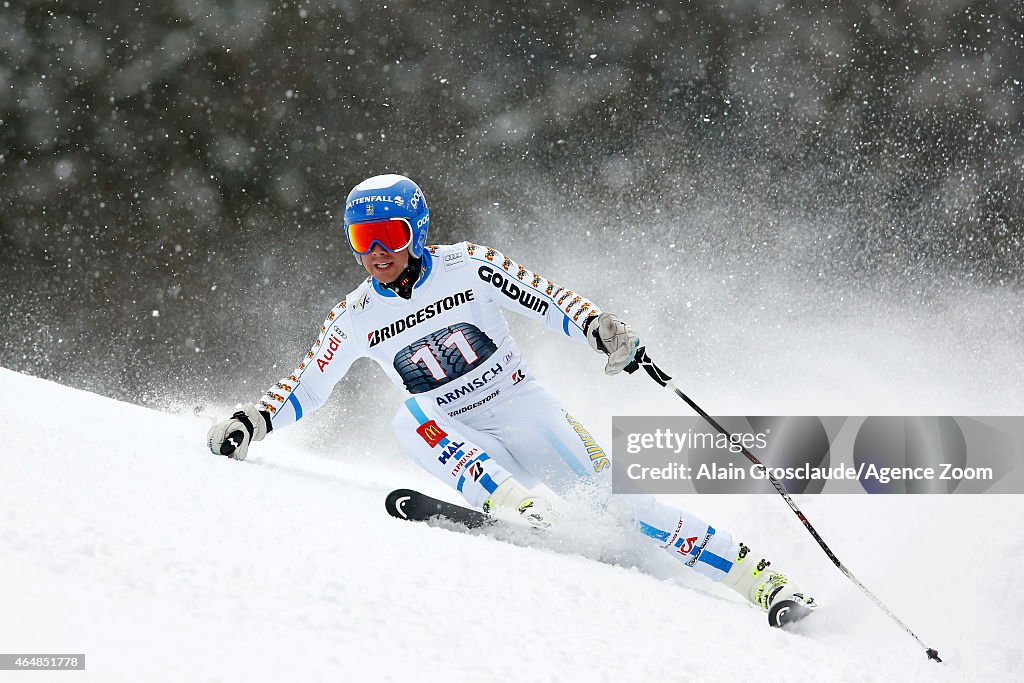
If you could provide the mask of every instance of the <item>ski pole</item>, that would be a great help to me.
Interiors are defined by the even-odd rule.
[[[932,648],[928,648],[922,640],[858,579],[844,565],[827,545],[781,484],[767,469],[763,463],[745,447],[740,444],[742,454],[756,466],[761,468],[761,473],[765,475],[797,516],[825,553],[840,571],[857,586],[887,615],[894,621],[924,649],[928,658],[937,662],[941,662],[938,652]],[[645,348],[641,346],[637,349],[634,359],[623,370],[631,374],[641,366],[652,379],[660,385],[671,389],[698,414],[720,433],[728,438],[730,443],[734,442],[731,434],[675,385],[668,374],[656,366],[647,354]]]

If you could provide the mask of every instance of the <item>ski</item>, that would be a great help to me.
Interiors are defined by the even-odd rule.
[[[398,519],[450,527],[454,525],[467,529],[482,529],[489,528],[493,530],[503,528],[499,520],[481,511],[438,499],[411,489],[396,489],[386,497],[385,507],[389,515]],[[799,621],[813,612],[815,604],[805,605],[793,600],[786,600],[774,605],[767,614],[769,625],[778,628]],[[523,544],[522,538],[508,538],[503,540]],[[531,540],[536,541],[543,537],[530,533]]]
[[[454,523],[472,529],[491,526],[497,522],[494,518],[480,511],[438,499],[411,489],[398,489],[391,492],[384,501],[388,514],[399,519],[428,523],[439,520]]]

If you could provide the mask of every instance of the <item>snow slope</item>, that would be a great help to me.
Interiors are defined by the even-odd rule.
[[[397,680],[405,681],[536,680],[547,681],[790,680],[1012,680],[1024,667],[1019,636],[1024,625],[1022,496],[803,497],[798,502],[845,563],[947,661],[938,666],[833,567],[780,500],[774,497],[703,496],[684,502],[782,563],[825,603],[816,616],[789,632],[768,629],[764,616],[697,576],[666,577],[665,563],[639,561],[643,569],[605,564],[571,552],[532,548],[394,520],[384,514],[382,500],[390,488],[410,485],[454,499],[410,464],[389,460],[342,464],[299,451],[294,441],[277,434],[257,446],[244,464],[210,455],[203,446],[207,420],[155,412],[0,369],[8,403],[0,418],[0,652],[86,653],[86,672],[4,672],[4,681],[236,681]]]

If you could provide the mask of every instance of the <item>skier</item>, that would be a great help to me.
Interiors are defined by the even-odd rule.
[[[243,460],[251,443],[319,409],[356,358],[369,357],[411,395],[398,410],[393,425],[403,449],[429,472],[460,492],[470,505],[496,514],[517,515],[535,527],[546,527],[558,521],[550,502],[531,490],[539,482],[562,494],[582,480],[608,481],[611,475],[611,458],[562,404],[536,381],[511,336],[502,308],[530,317],[606,356],[605,373],[615,375],[631,362],[641,341],[631,327],[585,298],[525,268],[494,249],[465,242],[426,247],[430,217],[423,191],[407,177],[392,174],[372,177],[357,185],[346,198],[343,227],[356,259],[371,276],[331,309],[312,347],[293,373],[270,388],[257,404],[246,404],[208,431],[208,446],[213,453]],[[755,560],[748,547],[697,517],[658,501],[652,496],[628,496],[627,500],[639,530],[685,565],[732,588],[767,612],[773,626],[805,615],[816,604],[764,558]]]

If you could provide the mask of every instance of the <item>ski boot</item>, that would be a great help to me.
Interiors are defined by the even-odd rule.
[[[730,570],[722,582],[768,613],[769,624],[776,628],[799,620],[810,614],[817,606],[813,598],[807,597],[783,574],[769,569],[771,563],[763,558],[755,563],[750,556],[750,549],[741,542],[738,555]]]
[[[514,477],[509,477],[483,502],[483,512],[501,517],[519,518],[535,528],[544,529],[550,528],[554,523],[556,513],[553,507],[543,498],[533,493],[522,485]]]

